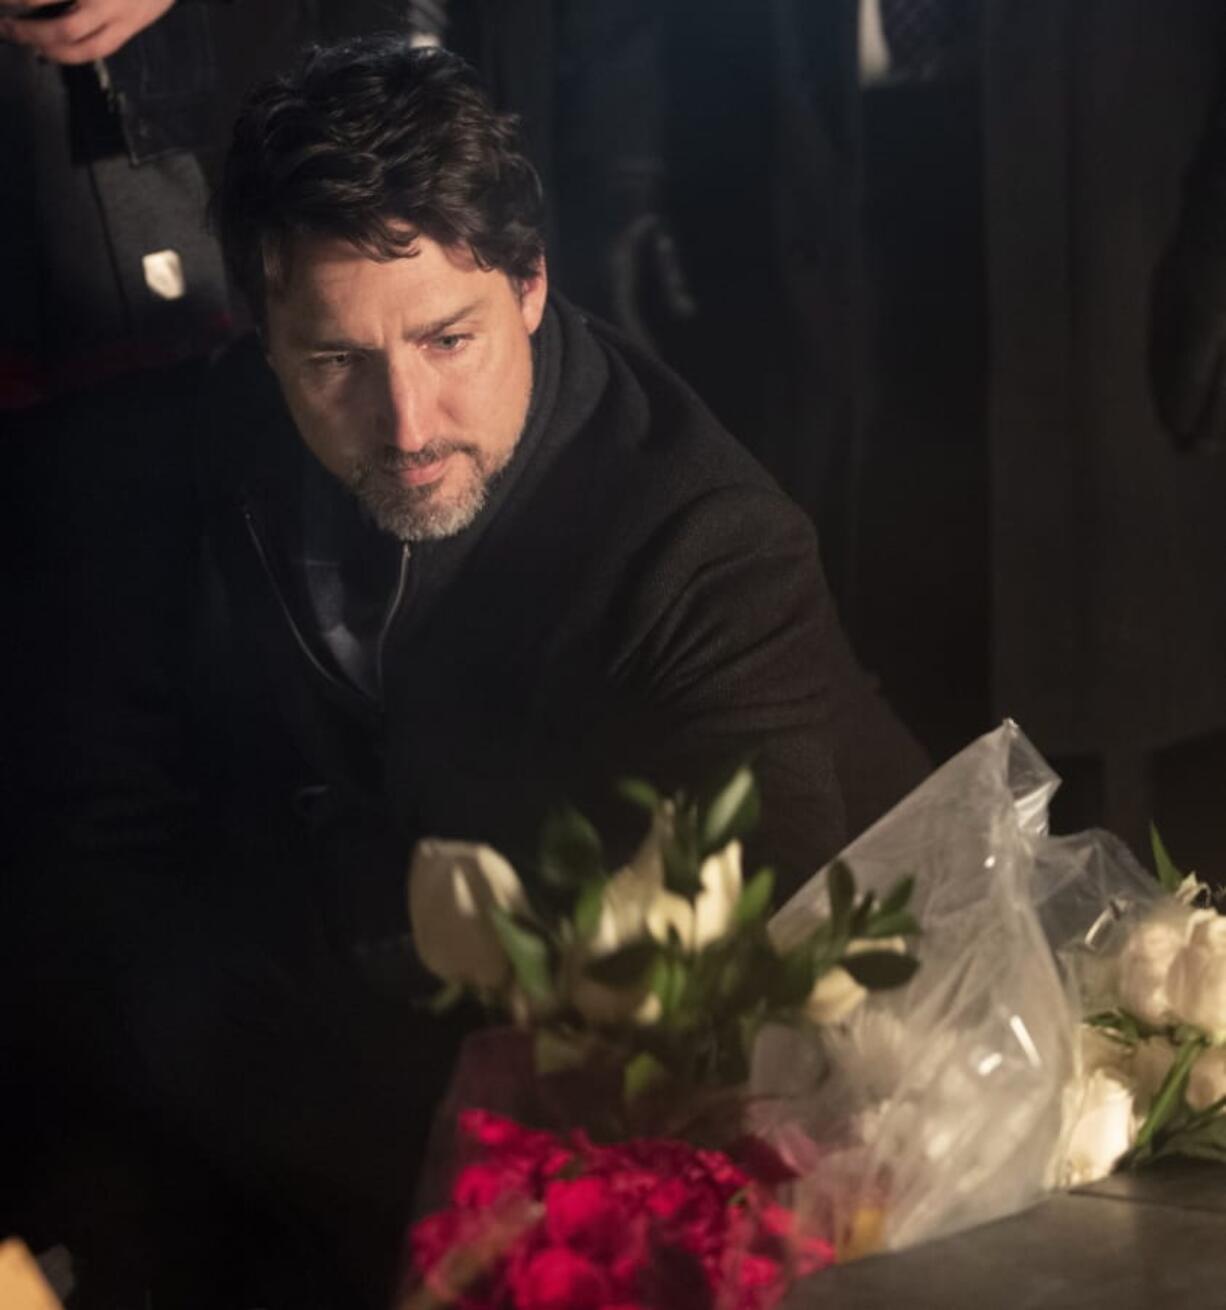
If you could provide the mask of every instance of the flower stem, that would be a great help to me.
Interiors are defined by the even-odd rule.
[[[1143,1152],[1155,1135],[1168,1120],[1182,1096],[1193,1064],[1207,1043],[1202,1036],[1187,1037],[1179,1049],[1176,1058],[1168,1072],[1137,1134],[1130,1156],[1135,1158]]]

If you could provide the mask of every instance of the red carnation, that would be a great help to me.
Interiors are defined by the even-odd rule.
[[[535,1254],[523,1267],[511,1271],[512,1292],[517,1310],[604,1310],[610,1299],[608,1280],[603,1270],[592,1261],[564,1247],[549,1247]]]

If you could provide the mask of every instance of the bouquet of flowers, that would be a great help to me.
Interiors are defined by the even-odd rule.
[[[1055,944],[1077,986],[1083,1020],[1081,1032],[1082,1075],[1075,1088],[1074,1119],[1062,1182],[1071,1185],[1092,1181],[1118,1167],[1135,1167],[1172,1154],[1226,1161],[1226,921],[1205,884],[1177,869],[1155,831],[1152,839],[1157,881],[1142,871],[1124,848],[1103,834],[1092,835],[1092,852],[1075,889],[1057,889],[1053,899],[1064,902],[1060,916],[1076,927]]]
[[[1041,911],[1051,848],[1045,809],[1058,780],[1016,726],[1008,722],[953,757],[843,852],[865,894],[888,887],[902,868],[913,874],[912,912],[923,925],[923,966],[908,987],[887,992],[817,1032],[791,1027],[765,1031],[757,1046],[752,1088],[761,1097],[758,1130],[799,1169],[792,1202],[803,1222],[832,1234],[840,1252],[898,1249],[987,1222],[1033,1204],[1057,1183],[1067,1130],[1063,1098],[1075,1071],[1078,1010],[1048,942]],[[826,880],[818,879],[796,893],[769,925],[777,947],[786,951],[829,912]]]
[[[849,865],[838,861],[823,875],[827,911],[783,946],[768,929],[774,878],[768,869],[743,878],[740,839],[757,820],[759,801],[751,772],[741,768],[709,801],[659,795],[641,782],[623,784],[623,793],[646,811],[647,835],[630,862],[610,872],[598,833],[574,810],[559,810],[545,825],[536,868],[524,879],[493,849],[456,842],[421,842],[408,878],[410,911],[419,956],[445,985],[436,1002],[442,1009],[467,992],[515,1026],[478,1035],[465,1052],[440,1117],[424,1184],[431,1212],[414,1227],[410,1240],[417,1297],[475,1307],[668,1306],[678,1304],[676,1279],[686,1279],[685,1304],[764,1309],[777,1301],[792,1278],[831,1262],[832,1245],[778,1200],[799,1170],[758,1133],[747,1080],[762,1033],[845,1020],[870,991],[901,987],[917,969],[906,942],[919,928],[909,909],[911,881],[859,895]]]

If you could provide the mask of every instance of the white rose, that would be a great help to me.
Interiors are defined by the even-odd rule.
[[[590,1023],[608,1025],[631,1021],[644,1025],[657,1021],[661,1010],[660,1000],[642,987],[618,989],[594,981],[583,972],[587,964],[648,936],[666,945],[674,934],[685,951],[697,951],[726,933],[741,890],[741,847],[737,841],[705,860],[700,871],[702,888],[694,903],[666,889],[662,846],[671,834],[672,810],[667,806],[655,816],[652,828],[632,860],[609,879],[602,895],[601,914],[592,938],[572,954],[566,968],[570,1001]]]
[[[1168,976],[1174,960],[1184,946],[1186,927],[1183,917],[1163,914],[1144,921],[1136,926],[1127,938],[1118,960],[1119,995],[1122,1006],[1142,1021],[1157,1026],[1174,1022],[1167,988]]]
[[[511,964],[487,915],[493,905],[511,913],[527,909],[527,899],[517,875],[504,857],[490,847],[455,841],[425,840],[418,843],[411,862],[408,883],[409,912],[415,948],[424,966],[443,980],[493,990],[505,985],[511,973]]]
[[[806,1015],[814,1023],[820,1025],[837,1024],[850,1017],[862,1002],[867,993],[865,988],[855,981],[847,971],[839,965],[828,970],[818,979],[810,993],[805,1006]]]
[[[857,982],[846,969],[836,965],[818,978],[805,1004],[805,1013],[810,1020],[819,1025],[837,1024],[847,1019],[859,1006],[867,994],[867,989]],[[881,940],[861,939],[851,942],[845,954],[851,955],[879,951],[889,951],[901,954],[907,950],[904,938],[897,936]]]
[[[661,888],[646,911],[646,927],[651,936],[666,945],[674,934],[685,952],[696,953],[725,936],[731,925],[733,911],[740,897],[742,889],[741,845],[737,840],[703,861],[699,874],[701,888],[693,902],[678,894]]]
[[[655,814],[650,830],[632,859],[609,879],[602,894],[601,912],[597,928],[587,945],[591,956],[597,957],[608,954],[631,942],[639,940],[646,934],[646,917],[650,907],[663,888],[664,876],[662,845],[671,832],[672,807],[666,806]]]
[[[1063,1186],[1079,1186],[1107,1176],[1120,1158],[1132,1145],[1134,1130],[1134,1092],[1130,1083],[1118,1074],[1099,1068],[1082,1081],[1078,1087],[1080,1106],[1070,1137],[1061,1178]]]
[[[1214,1043],[1226,1043],[1226,919],[1210,911],[1194,912],[1189,940],[1171,966],[1166,986],[1170,1004],[1178,1020],[1201,1029]]]
[[[700,871],[701,890],[694,903],[694,919],[693,950],[698,951],[726,935],[731,925],[732,915],[742,893],[741,843],[734,840],[716,854],[710,856],[704,861]]]
[[[1186,1099],[1189,1106],[1196,1111],[1204,1110],[1226,1095],[1226,1048],[1216,1047],[1202,1053],[1192,1068],[1186,1091]]]

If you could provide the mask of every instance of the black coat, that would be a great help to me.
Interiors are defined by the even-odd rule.
[[[359,881],[355,841],[377,829],[387,863],[384,881],[353,890],[360,901],[370,892],[384,932],[412,841],[429,836],[487,840],[516,857],[530,851],[547,806],[567,798],[618,830],[611,784],[630,773],[669,787],[701,785],[738,760],[753,757],[764,794],[765,823],[758,849],[796,877],[806,876],[840,848],[851,824],[857,830],[906,790],[923,769],[914,746],[870,691],[845,650],[808,521],[673,374],[614,334],[555,300],[540,334],[532,414],[505,484],[472,527],[449,541],[412,546],[404,595],[385,634],[382,697],[367,697],[336,670],[309,617],[294,570],[295,491],[306,455],[253,342],[239,348],[221,365],[204,473],[210,528],[237,672],[228,684],[247,688],[238,736],[257,743],[227,753],[256,764],[238,790],[249,798],[257,772],[264,805],[282,813],[305,797],[323,829],[346,833],[345,879]],[[268,743],[279,739],[289,748],[271,765]]]

